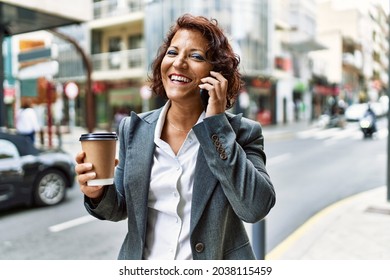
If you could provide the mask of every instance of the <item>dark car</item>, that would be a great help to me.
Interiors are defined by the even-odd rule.
[[[73,158],[68,154],[62,151],[46,151],[35,148],[30,140],[26,137],[8,133],[0,132],[0,209],[5,209],[16,205],[39,206],[46,206],[55,205],[61,202],[65,199],[67,190],[74,185],[75,175]]]

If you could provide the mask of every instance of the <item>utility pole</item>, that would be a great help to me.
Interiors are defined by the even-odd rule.
[[[387,159],[387,201],[390,202],[390,135],[388,132],[387,147],[387,154],[388,152]],[[390,105],[390,56],[390,50],[388,50],[388,60],[389,62],[387,68],[388,66],[388,76],[387,93],[389,105]],[[388,40],[390,46],[390,16],[388,13],[387,17],[388,29]],[[390,108],[387,113],[388,125],[388,130],[390,133]]]
[[[6,117],[4,99],[4,90],[3,86],[4,80],[4,69],[3,52],[2,48],[3,44],[3,40],[5,35],[5,28],[2,26],[0,26],[0,131],[6,127]]]
[[[86,74],[86,85],[85,89],[86,97],[86,123],[88,132],[93,132],[95,125],[96,116],[95,112],[94,97],[92,91],[92,83],[91,79],[92,67],[90,60],[85,52],[79,44],[74,39],[69,36],[58,31],[53,29],[49,29],[51,30],[47,30],[56,36],[70,43],[75,47],[77,51],[81,56],[85,68]]]

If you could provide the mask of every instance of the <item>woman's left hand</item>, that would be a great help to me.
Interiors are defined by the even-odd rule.
[[[210,76],[201,79],[202,84],[198,86],[202,89],[206,89],[209,94],[209,99],[207,108],[206,113],[206,117],[208,117],[219,114],[225,112],[227,102],[226,98],[227,92],[228,82],[223,75],[217,72],[210,71]]]

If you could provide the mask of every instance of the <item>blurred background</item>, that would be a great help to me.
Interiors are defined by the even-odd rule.
[[[32,102],[42,128],[35,144],[42,147],[59,147],[74,155],[79,150],[78,133],[100,130],[116,131],[118,119],[132,111],[141,112],[160,107],[163,101],[154,96],[146,82],[150,66],[166,33],[178,16],[186,12],[217,19],[229,37],[236,53],[241,57],[241,71],[246,84],[232,111],[261,122],[264,129],[269,170],[277,191],[277,204],[267,219],[266,236],[252,238],[263,253],[271,251],[301,225],[319,211],[339,200],[386,184],[386,152],[389,79],[389,1],[370,0],[150,0],[77,0],[55,1],[25,0],[0,0],[0,117],[0,129],[11,131],[15,130],[15,114],[26,98]],[[64,204],[50,210],[39,208],[28,212],[20,209],[0,214],[0,258],[22,259],[49,258],[72,259],[115,258],[125,231],[125,224],[102,226],[88,218],[76,220],[84,214],[81,195],[76,187]],[[378,117],[378,132],[372,141],[364,141],[358,124],[369,103]],[[72,228],[84,223],[90,225],[87,230],[69,235],[67,224],[61,229],[49,227],[73,219]],[[29,234],[23,226],[32,220],[37,230],[36,245],[24,238]],[[73,248],[90,248],[95,240],[103,246],[75,254]],[[51,249],[47,241],[57,243],[56,250]],[[53,233],[63,233],[60,238]]]
[[[84,126],[90,130],[99,128],[111,130],[115,125],[115,114],[127,113],[131,110],[138,112],[161,106],[161,101],[152,96],[145,83],[151,62],[169,27],[180,14],[187,12],[216,18],[229,36],[236,52],[242,59],[241,68],[246,84],[234,110],[261,122],[262,126],[301,121],[318,121],[325,114],[332,117],[344,111],[349,105],[372,101],[387,105],[386,94],[388,83],[388,6],[384,7],[387,1],[360,0],[356,1],[331,1],[297,0],[284,1],[250,0],[183,1],[173,0],[115,0],[99,1],[82,0],[78,1],[0,1],[3,71],[3,90],[0,95],[1,115],[1,127],[13,127],[15,112],[23,98],[32,98],[42,125],[47,126],[47,96],[49,91],[53,122],[66,126]],[[386,106],[379,108],[377,114],[385,114]],[[65,90],[68,83],[78,85]]]

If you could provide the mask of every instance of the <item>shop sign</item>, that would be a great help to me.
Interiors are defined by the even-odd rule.
[[[4,97],[7,98],[14,98],[15,96],[15,92],[16,92],[15,88],[11,88],[5,87],[4,90]]]
[[[313,87],[313,91],[318,94],[325,95],[331,95],[335,96],[339,94],[339,87],[337,86],[330,86],[320,85],[316,85]]]
[[[292,68],[292,64],[290,59],[285,57],[277,56],[274,61],[275,68],[281,70],[286,71],[290,71]]]
[[[140,94],[142,99],[145,100],[146,100],[150,99],[152,95],[152,91],[151,91],[150,87],[149,87],[145,85],[146,86],[142,86],[140,90]]]
[[[70,82],[66,84],[65,89],[65,93],[70,100],[71,98],[71,100],[76,98],[79,92],[79,89],[76,83],[72,82]]]
[[[252,86],[258,88],[266,89],[270,89],[272,84],[272,82],[268,79],[261,79],[255,78],[257,79],[253,79],[251,83]]]
[[[4,90],[4,103],[7,104],[12,104],[15,99],[15,95],[16,91],[15,88],[7,87],[5,87]]]

